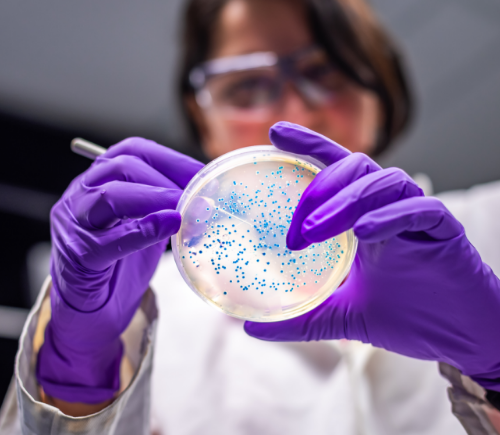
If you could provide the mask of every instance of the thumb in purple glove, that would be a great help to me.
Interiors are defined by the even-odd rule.
[[[467,239],[462,226],[438,199],[423,197],[421,190],[404,172],[394,169],[383,170],[364,154],[353,154],[329,140],[300,126],[279,122],[271,130],[271,140],[279,149],[317,156],[330,166],[320,173],[305,192],[292,220],[287,239],[289,249],[302,249],[312,243],[321,242],[352,227],[359,240],[358,251],[350,273],[344,284],[324,303],[305,315],[283,322],[262,324],[246,322],[245,329],[251,336],[272,341],[301,341],[345,338],[364,342],[414,358],[444,362],[454,366],[487,388],[500,391],[500,282]]]

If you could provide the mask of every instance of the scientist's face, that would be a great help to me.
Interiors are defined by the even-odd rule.
[[[232,150],[247,146],[269,144],[268,130],[277,121],[287,121],[299,124],[325,135],[354,152],[363,152],[369,154],[375,145],[377,128],[380,124],[380,113],[378,99],[373,93],[358,86],[335,69],[325,73],[328,60],[322,51],[314,48],[314,42],[301,8],[290,0],[230,0],[222,10],[214,29],[213,46],[208,59],[226,58],[254,53],[273,52],[280,57],[296,59],[296,53],[308,53],[294,62],[295,70],[302,68],[310,71],[303,73],[311,75],[311,68],[321,69],[323,76],[320,80],[312,78],[317,82],[323,80],[326,84],[324,95],[313,98],[318,92],[314,86],[304,87],[292,80],[283,80],[279,92],[274,92],[276,80],[271,69],[251,70],[230,75],[213,78],[212,91],[220,101],[229,100],[235,110],[224,110],[213,103],[204,106],[191,97],[187,102],[201,134],[203,151],[212,159]],[[245,74],[251,76],[242,79]]]

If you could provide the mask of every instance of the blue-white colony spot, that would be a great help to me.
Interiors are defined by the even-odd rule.
[[[183,218],[181,229],[174,239],[174,250],[183,276],[193,289],[208,302],[236,317],[258,321],[276,321],[297,316],[317,306],[339,285],[346,274],[354,256],[355,244],[352,232],[345,233],[319,244],[315,244],[302,251],[290,251],[286,246],[286,235],[294,212],[305,189],[314,178],[319,168],[297,156],[266,147],[271,152],[248,155],[232,161],[232,165],[224,170],[217,168],[212,172],[213,178],[203,176],[198,184],[186,189],[190,199],[181,206]]]

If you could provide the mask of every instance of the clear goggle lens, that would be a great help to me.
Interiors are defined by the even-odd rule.
[[[266,115],[277,109],[285,88],[290,82],[307,103],[313,105],[329,104],[342,83],[343,77],[339,70],[333,66],[323,51],[318,49],[310,49],[306,52],[280,59],[272,53],[254,53],[247,55],[218,59],[207,63],[207,71],[204,76],[203,84],[197,90],[197,101],[204,109],[209,107],[247,116],[254,114]],[[261,55],[263,66],[259,66],[259,55]],[[210,67],[218,72],[211,74]],[[269,63],[274,58],[274,65]]]

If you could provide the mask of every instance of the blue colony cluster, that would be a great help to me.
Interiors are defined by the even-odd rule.
[[[200,287],[207,287],[209,281],[212,285],[211,298],[218,298],[220,304],[224,305],[224,298],[233,298],[241,304],[250,303],[243,295],[264,297],[279,294],[282,299],[306,300],[322,288],[328,281],[344,254],[341,237],[313,245],[302,251],[290,251],[286,246],[286,235],[296,208],[305,189],[317,172],[302,162],[255,161],[232,169],[218,178],[218,189],[214,193],[201,189],[198,195],[204,198],[203,206],[197,205],[198,209],[189,205],[186,215],[196,216],[195,225],[201,226],[199,231],[193,231],[188,222],[184,221],[183,247],[181,255],[184,266],[194,283],[198,279]]]

